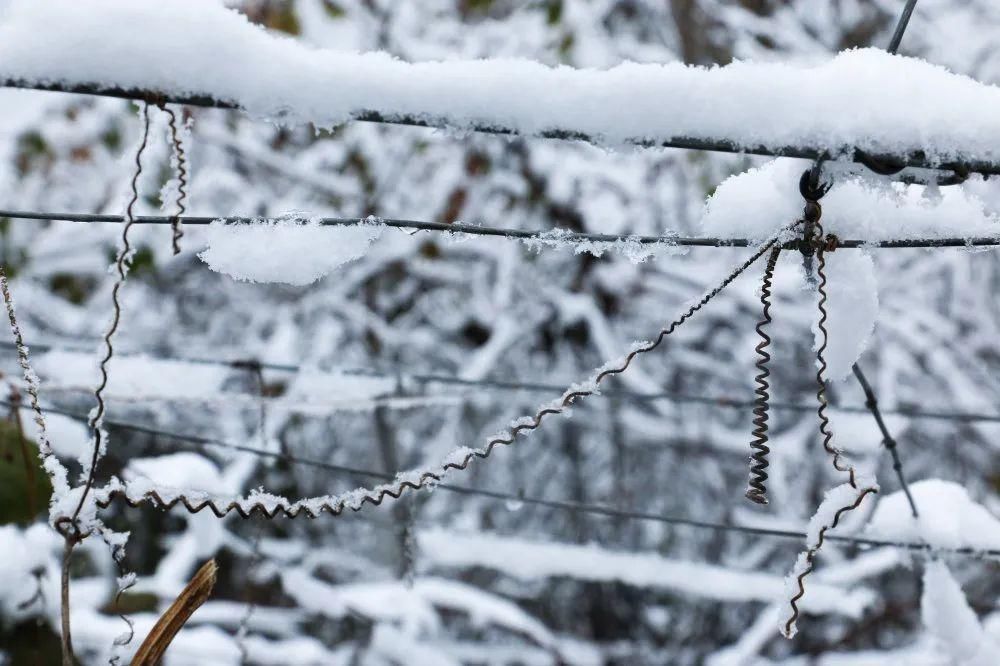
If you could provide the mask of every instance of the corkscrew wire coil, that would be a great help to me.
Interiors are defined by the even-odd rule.
[[[755,349],[757,356],[756,366],[758,373],[753,380],[757,385],[753,410],[754,418],[753,440],[749,443],[752,450],[750,461],[750,477],[745,495],[749,500],[762,505],[768,503],[765,483],[768,477],[766,470],[769,465],[767,457],[771,449],[766,445],[769,439],[768,432],[769,404],[770,400],[768,379],[770,375],[768,364],[772,357],[766,350],[772,340],[764,328],[772,322],[770,313],[773,278],[776,265],[782,248],[776,247],[771,250],[764,272],[761,291],[762,317],[755,327],[760,340]]]

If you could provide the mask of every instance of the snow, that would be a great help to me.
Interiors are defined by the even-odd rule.
[[[925,627],[934,639],[947,662],[956,666],[990,666],[1000,662],[1000,644],[984,632],[975,613],[970,607],[960,586],[952,576],[947,566],[942,561],[929,561],[926,566],[923,578],[924,589],[921,599],[921,616]]]
[[[208,94],[238,103],[254,116],[327,127],[340,124],[364,109],[388,116],[407,115],[460,128],[481,124],[535,135],[556,128],[595,137],[613,146],[629,139],[663,140],[678,137],[725,139],[743,146],[809,145],[838,152],[851,144],[870,151],[900,154],[923,148],[932,158],[965,157],[992,160],[1000,131],[1000,120],[992,110],[1000,104],[1000,90],[920,60],[890,55],[878,49],[851,50],[825,61],[815,57],[792,63],[735,62],[724,67],[624,63],[607,70],[555,68],[516,58],[407,63],[383,53],[350,53],[319,49],[272,35],[222,5],[194,0],[102,0],[93,2],[13,0],[7,4],[0,33],[0,77],[43,82],[94,83],[125,88],[151,88],[170,94]],[[36,49],[40,37],[48,45],[43,58]]]
[[[873,260],[868,254],[858,251],[844,251],[825,254],[827,283],[826,288],[828,299],[826,305],[828,316],[825,326],[828,332],[827,345],[824,356],[827,363],[827,378],[832,381],[843,380],[851,375],[852,367],[867,347],[875,327],[879,309],[878,293]],[[813,323],[814,349],[818,350],[822,342],[822,335],[819,329],[818,321]]]
[[[826,492],[823,500],[810,520],[807,527],[807,548],[816,548],[819,544],[819,539],[822,528],[831,526],[837,514],[843,507],[852,505],[856,500],[859,494],[859,490],[848,483],[844,483]],[[861,486],[866,487],[865,482],[858,480]]]
[[[417,540],[424,562],[446,568],[484,567],[499,571],[522,581],[535,581],[552,577],[563,577],[592,582],[619,582],[643,589],[665,589],[690,596],[733,602],[775,601],[782,595],[783,584],[780,576],[668,558],[652,553],[630,553],[610,551],[594,544],[584,545],[539,542],[515,537],[502,537],[485,534],[462,534],[437,528],[419,532]],[[810,587],[810,594],[804,606],[806,611],[814,614],[834,613],[857,619],[874,600],[872,593],[864,588],[849,590],[827,584],[818,583]]]
[[[573,232],[557,228],[533,238],[520,239],[523,244],[534,251],[571,249],[575,254],[587,253],[600,258],[607,252],[617,252],[634,264],[642,263],[651,258],[658,258],[686,253],[687,248],[673,243],[668,240],[654,243],[642,243],[638,238],[630,237],[614,241],[601,241],[581,240],[572,238]]]
[[[799,554],[790,572],[784,579],[785,597],[791,599],[798,593],[800,585],[799,579],[808,573],[814,561],[821,544],[820,540],[832,527],[838,513],[846,507],[852,506],[864,489],[870,487],[878,489],[873,480],[857,477],[858,488],[845,483],[828,490],[819,506],[809,521],[806,531],[806,549]],[[793,638],[797,632],[797,623],[788,621],[793,617],[790,605],[785,611],[789,614],[782,617],[779,626],[782,635],[789,639]],[[803,581],[802,586],[806,594],[796,602],[803,609],[814,592],[815,583]],[[843,518],[849,513],[843,512],[838,526],[843,525]]]
[[[371,406],[374,398],[391,394],[397,385],[395,379],[378,376],[368,376],[341,370],[335,370],[328,372],[313,368],[305,368],[296,373],[288,388],[287,394],[289,398],[299,404],[320,400],[324,402],[342,400],[349,400],[363,406]]]
[[[959,484],[937,479],[929,479],[910,484],[910,489],[919,512],[919,518],[913,519],[905,495],[901,490],[881,498],[878,502],[867,527],[867,535],[879,539],[896,542],[913,542],[924,543],[933,548],[949,549],[968,548],[976,550],[1000,550],[1000,519],[970,497],[967,490]]]
[[[136,399],[146,395],[164,399],[176,398],[205,399],[217,396],[230,370],[224,366],[215,366],[179,361],[158,359],[144,355],[114,355],[108,365],[108,383],[104,395],[109,398]],[[45,379],[47,390],[86,389],[91,391],[100,379],[97,355],[62,350],[48,352],[37,357],[36,366],[39,374]]]
[[[60,457],[73,458],[79,457],[86,449],[89,439],[89,432],[85,425],[78,420],[59,414],[45,411],[45,427],[52,450]],[[27,408],[21,408],[22,423],[29,438],[38,442],[40,428],[34,419],[34,413]]]
[[[441,631],[441,623],[435,607],[466,614],[476,627],[498,626],[526,636],[540,645],[549,646],[555,643],[551,633],[539,622],[528,615],[514,604],[463,583],[431,577],[423,577],[415,580],[411,588],[399,581],[347,584],[334,586],[323,583],[300,569],[293,569],[281,574],[284,590],[304,608],[331,618],[338,618],[355,613],[377,621],[393,621],[408,636]]]
[[[382,233],[384,227],[376,223],[364,223],[353,226],[324,226],[315,218],[307,218],[295,213],[290,213],[272,220],[257,220],[249,224],[230,224],[218,219],[206,228],[207,248],[198,255],[212,270],[229,275],[237,280],[262,283],[283,283],[300,286],[311,284],[346,263],[362,256],[368,248]]]
[[[1000,236],[1000,218],[988,209],[972,187],[981,181],[943,188],[920,185],[907,185],[872,176],[836,172],[831,175],[832,187],[822,199],[822,222],[825,232],[842,238],[875,241],[917,238]],[[804,202],[799,192],[798,182],[801,175],[812,163],[786,158],[771,161],[725,180],[707,200],[702,214],[701,227],[706,234],[729,238],[764,239],[782,227],[802,217]]]
[[[58,605],[58,590],[57,585],[59,566],[55,556],[62,544],[62,539],[45,524],[35,524],[25,529],[12,525],[0,525],[0,552],[4,553],[0,561],[0,614],[7,621],[38,615],[47,606]],[[40,587],[43,596],[41,602],[23,606]]]

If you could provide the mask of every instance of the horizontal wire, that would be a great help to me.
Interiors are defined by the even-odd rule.
[[[650,521],[704,529],[796,540],[805,540],[806,534],[798,531],[737,525],[645,512],[622,509],[594,503],[547,499],[515,493],[475,488],[447,483],[435,483],[433,488],[470,496],[477,496],[568,511],[622,519]],[[105,419],[106,426],[196,444],[201,452],[207,447],[220,447],[258,456],[350,475],[364,476],[380,480],[393,481],[396,475],[367,469],[330,463],[325,461],[256,448],[198,435],[178,433],[126,422]],[[923,543],[899,542],[864,537],[828,535],[827,540],[864,547],[893,547],[911,550],[976,557],[1000,558],[1000,550],[964,548],[935,549]],[[87,423],[87,417],[67,410],[45,407],[44,411]],[[13,409],[14,403],[0,399],[0,405]]]
[[[753,247],[759,244],[757,240],[743,238],[689,237],[670,235],[642,235],[563,232],[557,230],[537,231],[485,226],[457,222],[447,223],[376,217],[357,218],[323,217],[317,220],[322,226],[358,226],[366,224],[380,224],[388,227],[462,234],[569,243],[569,244],[634,242],[645,245],[660,244],[670,246],[711,247]],[[966,238],[956,237],[906,239],[873,241],[854,239],[838,240],[838,249],[879,248],[988,247],[1000,246],[1000,236],[992,236]],[[118,215],[0,210],[0,218],[48,221],[64,221],[88,223],[121,223],[124,217]],[[178,219],[185,225],[207,225],[217,221],[229,224],[244,224],[271,218],[240,216],[184,216],[179,218],[168,216],[135,216],[135,224],[170,225]],[[786,249],[799,249],[800,241],[790,241],[781,246]]]
[[[415,373],[399,368],[389,370],[353,368],[337,368],[330,373],[386,379],[404,379],[421,384],[438,384],[474,387],[504,391],[562,392],[566,385],[525,380],[467,379],[452,375],[435,373]],[[721,396],[705,396],[674,391],[640,392],[623,389],[602,390],[598,397],[644,402],[663,400],[681,403],[701,404],[712,407],[728,409],[748,409],[754,406],[754,400],[739,400]],[[243,358],[230,360],[184,356],[150,355],[154,360],[244,369],[256,367],[279,372],[297,373],[303,370],[303,366],[296,364],[274,363]],[[882,414],[918,419],[970,422],[1000,422],[1000,415],[972,412],[939,411],[900,407],[893,409],[879,408]],[[47,352],[93,353],[91,348],[35,343],[27,345],[31,350]],[[796,412],[815,412],[815,405],[784,402],[771,402],[771,409]],[[848,413],[869,413],[868,407],[861,405],[830,405],[831,410]],[[13,343],[0,340],[0,348],[14,349]]]
[[[557,230],[537,231],[485,226],[457,222],[446,223],[378,217],[356,218],[322,217],[316,221],[323,226],[358,226],[366,224],[380,224],[389,227],[462,234],[502,237],[524,240],[536,240],[575,243],[603,243],[630,242],[684,246],[717,247],[752,247],[758,244],[757,240],[744,238],[690,237],[671,235],[643,235],[567,232],[561,233]],[[1000,236],[994,237],[985,236],[967,238],[955,237],[902,239],[874,241],[855,239],[838,240],[838,249],[875,248],[987,247],[1000,245]],[[113,215],[0,210],[0,218],[81,222],[86,223],[121,223],[123,216]],[[179,218],[186,225],[207,225],[217,221],[227,224],[247,224],[272,218],[241,216],[188,216]],[[134,222],[138,224],[169,225],[177,218],[165,216],[137,216]],[[800,241],[791,241],[782,245],[786,249],[798,249]]]
[[[966,160],[936,161],[920,149],[903,154],[868,153],[855,146],[845,145],[832,149],[806,145],[773,147],[758,145],[742,145],[730,140],[676,136],[664,140],[653,140],[639,137],[626,140],[622,143],[643,147],[665,147],[705,151],[829,161],[837,159],[849,160],[861,164],[878,164],[880,170],[896,170],[908,167],[952,171],[959,174],[976,173],[987,175],[1000,175],[1000,163],[983,160]],[[0,79],[0,87],[18,88],[145,101],[153,103],[164,103],[239,110],[240,106],[232,100],[221,99],[205,93],[169,94],[159,91],[136,88],[126,88],[95,83],[66,84],[48,81],[38,81],[19,78]],[[457,126],[444,117],[404,114],[387,114],[373,110],[357,110],[351,113],[351,119],[355,121],[474,132],[507,136],[523,136],[516,128],[478,124]],[[579,141],[602,145],[598,138],[579,131],[551,128],[526,135],[538,138]]]

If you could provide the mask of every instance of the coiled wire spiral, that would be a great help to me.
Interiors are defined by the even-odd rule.
[[[519,435],[538,429],[547,416],[562,414],[578,400],[593,395],[597,388],[571,388],[557,401],[538,410],[535,414],[518,420],[516,425],[503,434],[491,439],[482,448],[467,450],[459,459],[447,461],[434,471],[424,471],[417,475],[408,475],[392,482],[339,497],[293,502],[254,501],[253,497],[241,500],[222,500],[207,496],[188,497],[184,494],[161,493],[154,489],[131,496],[126,487],[110,485],[100,490],[94,500],[98,507],[105,510],[117,498],[133,507],[146,503],[163,510],[180,507],[192,514],[207,509],[219,518],[234,513],[245,519],[255,514],[271,520],[280,515],[291,519],[303,515],[314,518],[324,513],[337,516],[347,511],[359,511],[367,505],[379,506],[386,498],[397,499],[408,490],[418,490],[438,484],[449,470],[466,470],[475,459],[487,459],[496,447],[512,445]],[[654,339],[635,348],[618,364],[602,369],[591,381],[595,387],[608,378],[625,372],[636,357],[658,348],[664,340],[733,282],[741,274],[778,244],[783,234],[800,225],[802,221],[796,221],[782,229],[763,244],[713,288],[686,309],[680,316],[659,331]]]
[[[753,378],[757,385],[753,411],[754,416],[751,446],[752,452],[750,459],[750,478],[745,496],[753,502],[764,505],[768,503],[765,483],[768,476],[766,469],[769,465],[767,457],[771,450],[767,445],[768,440],[769,384],[768,380],[770,373],[768,366],[772,356],[766,351],[772,340],[764,329],[772,320],[770,313],[773,277],[777,261],[781,252],[781,247],[774,247],[769,255],[763,276],[761,292],[762,317],[755,327],[760,340],[755,349],[758,359],[755,365],[759,373]]]
[[[808,222],[805,242],[815,250],[816,264],[819,320],[817,326],[822,338],[817,349],[818,368],[816,373],[819,426],[824,450],[831,456],[833,467],[838,471],[848,475],[848,483],[857,492],[853,502],[838,509],[830,523],[820,528],[816,541],[805,553],[806,566],[796,577],[797,592],[789,600],[791,613],[783,628],[785,637],[791,637],[800,614],[798,602],[805,594],[804,580],[814,569],[814,560],[824,543],[826,532],[838,525],[843,515],[859,507],[866,495],[878,493],[877,485],[859,488],[855,468],[843,460],[843,451],[832,444],[833,433],[830,428],[830,420],[826,413],[828,404],[825,385],[828,365],[825,356],[829,335],[826,325],[828,314],[826,306],[828,297],[825,253],[837,249],[837,236],[826,235],[819,221],[821,210],[816,200],[807,200],[807,212],[812,205],[814,214]]]

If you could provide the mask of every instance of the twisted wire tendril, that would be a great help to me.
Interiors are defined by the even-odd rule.
[[[424,471],[414,480],[406,478],[331,501],[286,503],[231,501],[224,503],[209,497],[190,498],[183,493],[168,497],[155,490],[144,492],[140,497],[129,497],[127,488],[110,486],[102,491],[95,500],[99,507],[106,508],[118,497],[132,508],[146,502],[164,511],[179,506],[191,514],[207,509],[220,518],[233,512],[245,519],[257,514],[271,520],[279,515],[292,518],[303,515],[313,518],[325,513],[337,516],[348,510],[359,511],[366,505],[379,506],[386,498],[397,499],[407,490],[418,490],[439,483],[450,470],[466,470],[475,459],[487,459],[496,447],[512,445],[519,434],[536,430],[548,416],[563,414],[575,401],[594,394],[597,389],[581,389],[568,390],[556,405],[544,407],[531,416],[525,418],[505,433],[490,440],[481,448],[468,451],[457,461],[443,463],[439,471]],[[638,355],[652,351],[661,345],[664,339],[682,325],[727,287],[761,257],[773,248],[785,233],[802,223],[798,221],[781,229],[724,278],[720,283],[687,308],[679,317],[660,330],[655,339],[638,346],[628,353],[620,365],[600,371],[592,380],[595,387],[609,377],[624,373]]]
[[[772,322],[770,314],[773,276],[781,248],[776,247],[771,250],[763,276],[761,293],[762,317],[756,326],[756,331],[761,340],[755,348],[758,358],[756,365],[758,372],[754,380],[757,385],[753,411],[754,416],[753,423],[755,427],[752,432],[753,440],[749,443],[752,449],[750,475],[746,497],[752,501],[762,505],[768,503],[765,483],[768,476],[766,469],[769,465],[767,457],[771,450],[766,444],[768,440],[769,382],[770,370],[767,365],[772,358],[766,350],[772,340],[763,328]]]

